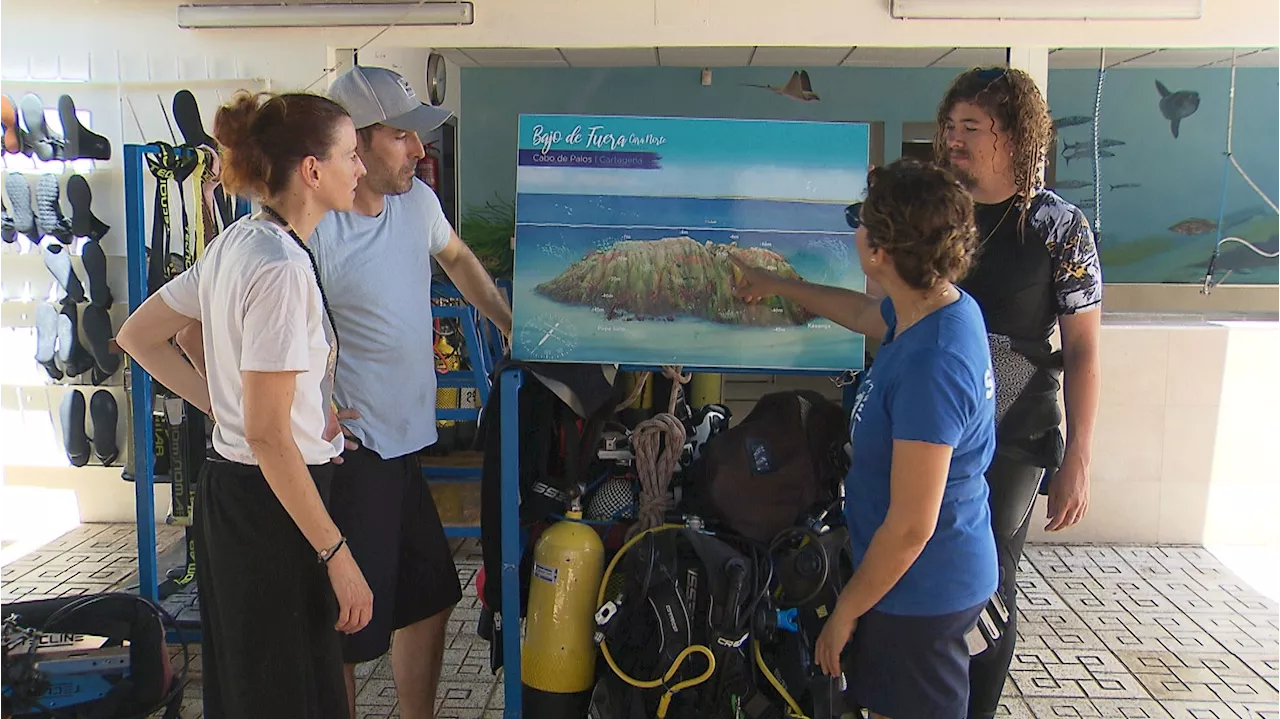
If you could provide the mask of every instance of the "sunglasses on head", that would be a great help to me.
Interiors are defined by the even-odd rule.
[[[847,206],[845,210],[845,218],[848,225],[855,230],[861,227],[861,220],[860,215],[863,204],[861,201]]]

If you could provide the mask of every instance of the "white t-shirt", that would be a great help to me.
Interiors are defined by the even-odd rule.
[[[293,436],[307,465],[325,464],[341,452],[341,434],[330,443],[322,440],[332,382],[327,322],[320,294],[308,256],[284,229],[270,220],[245,217],[227,228],[192,267],[163,286],[158,294],[172,310],[202,322],[208,384],[216,423],[213,440],[215,450],[228,461],[258,465],[245,437],[242,371],[298,372],[291,415]]]

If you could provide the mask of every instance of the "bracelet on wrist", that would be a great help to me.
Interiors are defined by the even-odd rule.
[[[325,565],[330,561],[345,544],[348,541],[344,535],[332,546],[324,550],[317,552],[317,557],[320,564]]]

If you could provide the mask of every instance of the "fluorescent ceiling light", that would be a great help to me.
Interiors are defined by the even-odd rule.
[[[405,26],[426,25],[471,25],[474,21],[473,2],[427,2],[418,4],[404,3],[366,3],[271,5],[178,5],[178,25],[182,28],[252,28],[382,26],[392,24]]]
[[[900,19],[966,19],[1095,20],[1200,19],[1203,9],[1203,0],[891,0],[891,15]]]

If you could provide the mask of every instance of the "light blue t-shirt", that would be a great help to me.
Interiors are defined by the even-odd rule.
[[[994,381],[984,321],[976,301],[963,291],[959,300],[931,313],[896,337],[896,314],[888,298],[880,307],[889,330],[877,356],[858,389],[851,424],[853,462],[846,480],[846,513],[855,564],[861,562],[875,532],[885,520],[890,502],[890,481],[894,440],[906,440],[949,445],[953,453],[935,532],[915,562],[875,608],[883,613],[916,616],[937,616],[969,609],[985,602],[997,588],[998,564],[988,505],[988,489],[984,474],[995,452]]]
[[[360,411],[363,417],[347,424],[361,443],[387,460],[415,452],[436,442],[436,384],[431,296],[431,257],[445,248],[452,232],[437,197],[425,183],[415,179],[409,193],[386,197],[383,212],[374,218],[353,212],[331,212],[323,218],[310,242],[316,256],[324,289],[337,328],[339,353],[334,392],[339,407]]]

